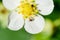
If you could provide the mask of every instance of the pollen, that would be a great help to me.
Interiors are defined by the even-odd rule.
[[[29,18],[32,16],[35,16],[33,15],[37,14],[38,11],[36,6],[38,5],[34,3],[33,0],[31,0],[29,3],[27,0],[23,0],[25,1],[22,1],[18,7],[17,9],[19,10],[17,10],[19,14],[22,14],[24,18],[24,19]]]

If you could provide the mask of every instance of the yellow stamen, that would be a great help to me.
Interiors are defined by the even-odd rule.
[[[27,1],[29,0],[24,0],[23,3],[22,1],[18,7],[18,13],[23,15],[24,19],[29,18],[31,16],[32,16],[38,12],[37,7],[36,9],[36,4],[34,3],[32,4]],[[31,0],[29,1],[33,1],[35,0]]]

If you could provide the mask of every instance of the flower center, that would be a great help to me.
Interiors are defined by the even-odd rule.
[[[18,7],[18,13],[23,15],[24,19],[29,18],[32,16],[35,16],[33,15],[37,14],[38,11],[36,6],[38,5],[32,0],[28,1],[29,0],[23,0],[25,1],[21,1],[20,5]]]

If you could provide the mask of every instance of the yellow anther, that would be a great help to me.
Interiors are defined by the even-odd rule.
[[[33,4],[29,3],[28,0],[24,0],[24,2],[21,2],[19,6],[18,7],[18,13],[20,14],[21,13],[23,15],[24,19],[28,18],[33,15],[37,13],[38,11],[36,8],[36,4],[35,3]],[[29,1],[33,1],[35,0],[31,0]]]

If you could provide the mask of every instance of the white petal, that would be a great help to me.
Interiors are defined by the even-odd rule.
[[[54,6],[53,0],[36,0],[37,5],[38,3],[38,8],[40,11],[41,9],[40,14],[44,15],[48,15],[51,14],[52,10],[53,12]]]
[[[12,12],[12,14],[10,16],[10,21],[8,27],[10,30],[16,31],[22,28],[24,24],[24,20],[21,14],[19,14],[16,12]]]
[[[25,27],[24,25],[25,30],[29,33],[34,34],[40,33],[43,29],[45,25],[45,23],[44,18],[40,15],[34,17],[34,21],[29,21],[29,20],[28,18],[25,22]]]
[[[20,0],[3,0],[3,4],[7,9],[12,10],[17,7],[20,3]]]

